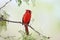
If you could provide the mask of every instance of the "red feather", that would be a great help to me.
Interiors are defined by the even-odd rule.
[[[30,10],[26,10],[25,14],[23,16],[22,23],[24,24],[25,28],[26,34],[29,35],[28,24],[30,23],[31,17],[31,11]]]

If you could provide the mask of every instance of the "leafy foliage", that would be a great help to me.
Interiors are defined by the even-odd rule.
[[[3,16],[2,19],[7,19],[8,16],[6,12],[4,11],[2,12],[5,14],[2,14],[4,15],[0,14],[0,32],[4,29],[6,32],[7,28],[7,22],[2,20],[1,21],[1,16]]]
[[[2,29],[8,30],[7,29],[6,25],[7,27],[6,22],[6,21],[0,21],[0,31],[1,33]]]
[[[33,34],[27,35],[26,34],[24,31],[21,30],[19,31],[22,35],[22,40],[37,40],[31,35]]]
[[[22,3],[22,1],[20,0],[15,1],[19,4],[18,5],[19,7]]]
[[[18,0],[16,1],[18,4],[19,7],[22,3],[22,0]],[[31,0],[33,7],[34,5],[35,7],[35,0]],[[23,0],[24,3],[25,1],[28,5],[30,0]]]

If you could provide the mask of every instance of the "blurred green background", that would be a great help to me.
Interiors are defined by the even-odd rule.
[[[22,21],[22,17],[25,12],[26,9],[28,9],[32,10],[32,18],[30,24],[31,26],[39,32],[43,34],[44,35],[51,37],[49,40],[60,40],[59,36],[60,38],[60,0],[33,0],[34,2],[34,3],[33,5],[31,1],[29,1],[29,5],[24,2],[22,2],[22,3],[19,7],[17,4],[15,1],[16,0],[13,0],[3,8],[10,16],[9,15],[9,20],[20,21]],[[7,31],[5,32],[0,33],[4,36],[9,35],[13,35],[11,36],[16,35],[16,37],[17,39],[20,35],[21,34],[17,32],[20,30],[23,30],[24,32],[24,26],[23,26],[20,24],[12,23],[8,23],[7,26]],[[0,0],[0,7],[4,5],[8,0],[7,1],[5,0]],[[29,28],[30,33],[33,33],[34,35],[34,37],[38,38],[38,39],[39,40],[39,37],[40,36],[36,36],[35,34],[37,34]],[[0,40],[4,40],[2,39],[0,39]],[[22,0],[22,1],[23,1],[24,0]]]

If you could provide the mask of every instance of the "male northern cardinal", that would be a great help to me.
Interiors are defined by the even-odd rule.
[[[25,14],[23,16],[22,20],[22,24],[24,24],[26,33],[26,35],[29,35],[28,24],[30,23],[31,17],[31,10],[26,10]]]

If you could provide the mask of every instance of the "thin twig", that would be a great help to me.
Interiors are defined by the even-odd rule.
[[[32,27],[33,26],[27,25],[37,33],[40,35],[41,34]]]
[[[2,20],[5,21],[14,23],[18,23],[22,24],[23,23],[19,21],[15,21],[7,20]]]
[[[8,3],[12,1],[13,0],[9,0],[9,1],[5,3],[1,8],[0,6],[0,10],[5,7]]]
[[[35,30],[32,26],[28,25],[30,28],[40,35],[41,35],[49,39],[51,37],[48,37],[42,34]]]

